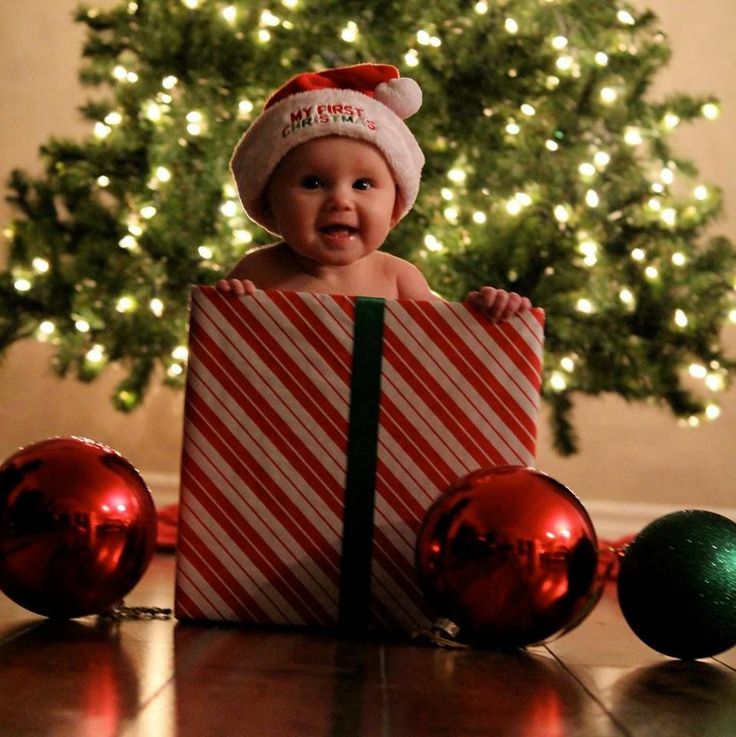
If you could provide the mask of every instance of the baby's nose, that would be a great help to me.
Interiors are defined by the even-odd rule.
[[[351,187],[343,186],[334,186],[329,192],[328,205],[333,208],[338,209],[343,209],[352,207],[353,203],[353,191]]]

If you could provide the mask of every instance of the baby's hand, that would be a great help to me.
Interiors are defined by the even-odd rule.
[[[464,302],[469,305],[483,312],[488,319],[494,322],[506,320],[520,313],[531,309],[531,303],[529,299],[516,293],[485,286],[479,290],[470,292]]]
[[[223,294],[231,294],[237,296],[253,295],[257,289],[255,285],[251,280],[245,279],[242,280],[238,279],[230,278],[228,279],[223,279],[217,282],[216,287],[219,292]]]

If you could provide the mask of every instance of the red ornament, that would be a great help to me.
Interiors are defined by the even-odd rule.
[[[91,440],[70,437],[45,440],[21,449],[0,466],[0,590],[18,604],[34,612],[53,618],[69,618],[104,612],[126,595],[143,575],[153,555],[156,537],[156,512],[150,492],[137,470],[115,450]]]
[[[417,540],[416,563],[420,586],[435,616],[450,620],[460,627],[458,637],[482,648],[509,649],[543,642],[568,631],[581,622],[597,602],[603,589],[604,576],[599,570],[596,534],[589,516],[576,496],[565,486],[537,470],[521,466],[504,466],[472,472],[451,486],[427,511]]]

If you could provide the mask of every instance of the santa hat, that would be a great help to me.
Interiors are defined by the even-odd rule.
[[[400,218],[412,208],[417,195],[424,156],[414,136],[403,121],[418,110],[422,101],[421,89],[413,79],[400,77],[396,67],[379,64],[361,64],[353,66],[297,75],[276,91],[267,101],[263,111],[243,135],[236,147],[230,165],[243,205],[250,218],[270,231],[276,233],[275,225],[266,205],[264,195],[269,179],[281,159],[293,148],[314,138],[335,135],[349,137],[370,142],[382,152],[393,175],[400,200]]]

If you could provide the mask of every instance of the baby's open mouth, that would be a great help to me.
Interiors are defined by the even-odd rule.
[[[340,224],[332,224],[319,228],[320,232],[326,235],[337,236],[348,236],[357,233],[357,228],[348,225]]]

